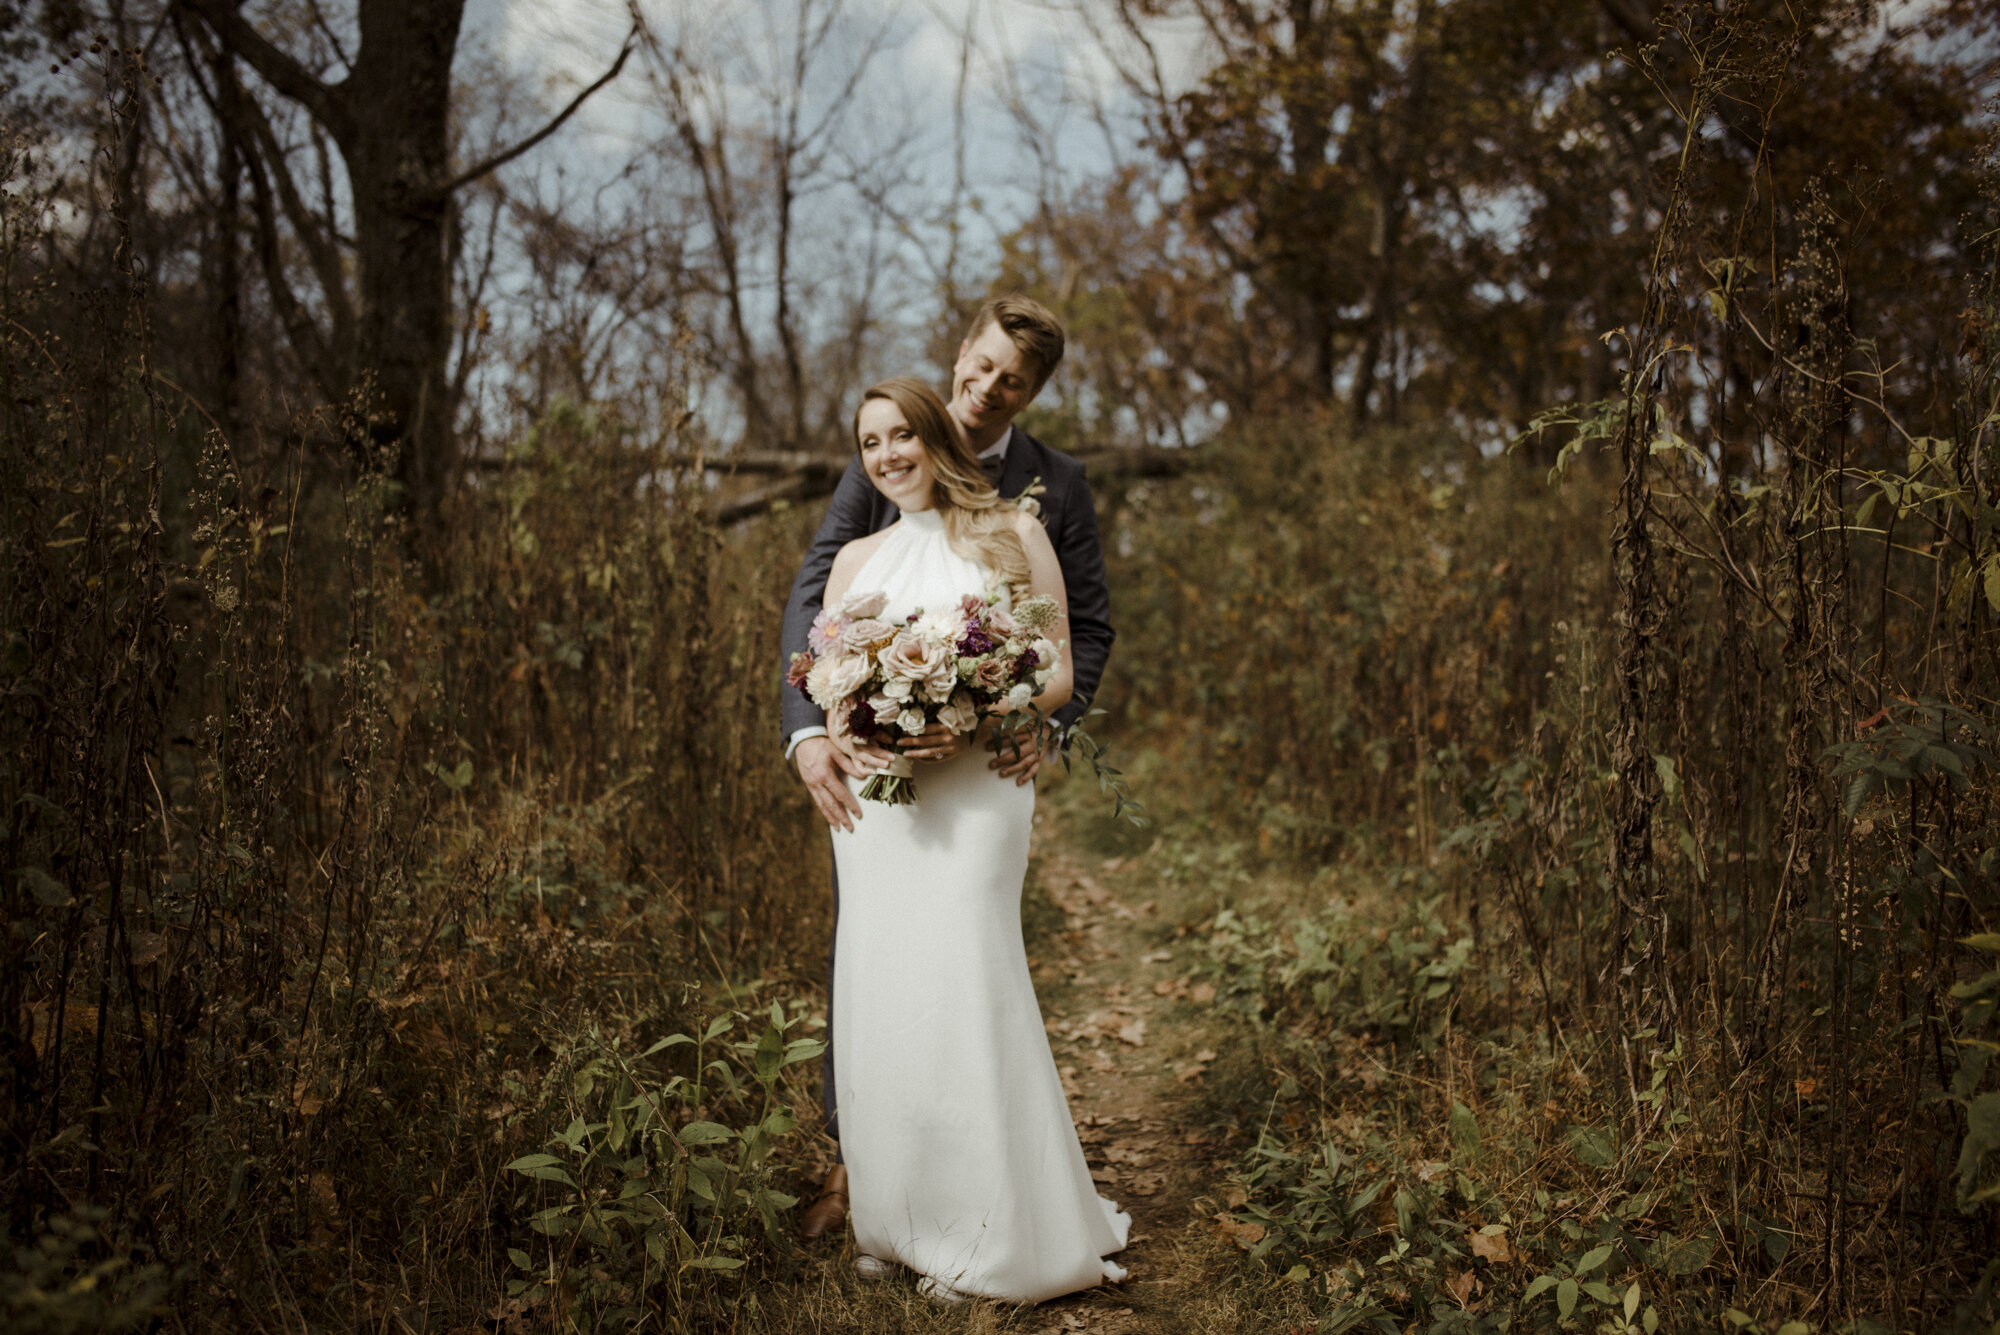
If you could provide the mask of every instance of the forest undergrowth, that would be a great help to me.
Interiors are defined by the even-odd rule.
[[[1174,1115],[1232,1147],[1185,1224],[1242,1328],[1405,1331],[1758,1329],[1768,1335],[1995,1330],[2000,1244],[1996,786],[2000,333],[1991,228],[1970,219],[1961,347],[1922,385],[1884,365],[1841,275],[1865,212],[1894,205],[1826,175],[1780,227],[1693,131],[1664,184],[1646,306],[1619,330],[1627,377],[1617,397],[1550,410],[1504,452],[1449,425],[1355,426],[1330,409],[1240,420],[1173,477],[1098,479],[1119,642],[1101,695],[1107,736],[1158,823],[1133,871],[1160,882],[1173,1022],[1217,1054]],[[530,416],[433,511],[413,511],[359,401],[230,439],[153,364],[146,287],[124,251],[117,283],[78,296],[36,266],[49,203],[23,188],[0,203],[0,945],[0,1167],[9,1239],[0,1302],[9,1330],[771,1330],[828,1272],[796,1251],[786,1212],[827,1164],[813,1087],[827,924],[825,839],[778,755],[777,613],[816,516],[796,508],[720,526],[699,482],[700,425],[564,401]],[[1701,19],[1690,105],[1783,80]]]

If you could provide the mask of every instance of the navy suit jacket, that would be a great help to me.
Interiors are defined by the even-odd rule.
[[[1109,598],[1093,498],[1080,460],[1047,446],[1017,427],[1008,447],[998,491],[1006,498],[1016,498],[1039,477],[1041,517],[1062,570],[1069,607],[1071,665],[1075,684],[1072,699],[1052,716],[1062,726],[1083,716],[1101,680],[1115,634],[1109,620]],[[805,651],[811,622],[821,609],[826,584],[835,555],[847,543],[890,526],[901,513],[870,482],[857,457],[843,475],[790,593],[781,634],[781,667],[796,653]],[[824,713],[800,691],[787,685],[782,691],[781,738],[786,739],[801,728],[825,725]]]

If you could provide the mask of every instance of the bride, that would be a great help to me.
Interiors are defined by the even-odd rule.
[[[973,740],[936,726],[898,743],[901,755],[918,764],[918,802],[899,806],[870,803],[850,830],[832,830],[841,900],[835,943],[834,1047],[840,1054],[836,1088],[855,1235],[863,1274],[882,1274],[891,1260],[920,1272],[924,1292],[945,1302],[973,1296],[1034,1303],[1125,1276],[1106,1256],[1125,1247],[1131,1218],[1095,1192],[1047,1041],[1026,962],[1019,912],[1035,793],[986,767],[979,745],[992,731],[991,720]],[[901,512],[896,524],[842,547],[829,574],[824,604],[835,607],[849,593],[884,592],[891,622],[921,610],[956,608],[965,594],[1050,595],[1063,610],[1050,639],[1067,639],[1067,604],[1060,564],[1048,537],[1031,515],[998,498],[938,396],[918,380],[898,377],[866,391],[854,427],[868,480]],[[865,768],[884,769],[896,756],[850,734],[833,719],[834,740]],[[1068,652],[1036,705],[1047,714],[1070,699],[1072,680]]]

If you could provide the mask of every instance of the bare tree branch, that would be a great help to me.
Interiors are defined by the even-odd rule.
[[[593,95],[618,77],[635,48],[639,32],[636,24],[627,36],[616,59],[607,72],[578,93],[564,109],[538,131],[508,148],[459,173],[442,187],[442,193],[447,195],[519,157],[553,135]]]
[[[308,0],[308,7],[312,17],[313,24],[325,38],[337,59],[351,71],[353,60],[328,21],[319,0]]]
[[[273,305],[298,358],[328,401],[337,402],[347,389],[335,355],[312,316],[292,290],[285,272],[270,184],[261,153],[243,154],[243,161],[252,185],[258,256]]]
[[[229,50],[247,63],[275,90],[301,104],[343,144],[351,143],[359,132],[344,95],[344,84],[328,84],[313,75],[296,59],[269,41],[225,0],[177,0],[200,17]]]

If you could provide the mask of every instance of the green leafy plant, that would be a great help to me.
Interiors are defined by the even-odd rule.
[[[1373,929],[1337,902],[1282,926],[1234,908],[1219,909],[1203,926],[1200,973],[1214,982],[1222,1002],[1257,1015],[1305,1011],[1328,1023],[1381,1032],[1399,1043],[1434,1044],[1443,1031],[1457,982],[1469,965],[1472,944],[1468,936],[1452,938],[1436,915],[1442,898],[1434,895],[1410,905],[1393,925]]]
[[[568,1078],[572,1119],[549,1140],[547,1150],[516,1158],[506,1169],[538,1185],[530,1197],[547,1201],[527,1221],[543,1241],[508,1253],[518,1273],[509,1283],[509,1299],[525,1308],[557,1296],[593,1311],[610,1329],[638,1324],[653,1303],[684,1315],[711,1283],[729,1280],[752,1260],[758,1240],[774,1251],[785,1248],[780,1216],[797,1201],[772,1186],[771,1150],[797,1126],[788,1106],[785,1071],[822,1053],[820,1040],[787,1035],[798,1024],[775,1001],[762,1013],[720,1015],[692,1033],[670,1033],[633,1058],[609,1042],[587,1046]],[[690,1048],[691,1069],[660,1079],[648,1074],[647,1063]],[[734,1038],[740,1026],[755,1037]]]
[[[1965,1109],[1966,1127],[1957,1162],[1957,1196],[1960,1209],[1969,1212],[1978,1205],[2000,1199],[2000,1174],[1988,1172],[1988,1159],[2000,1153],[2000,1090],[1981,1090],[1991,1059],[2000,1047],[2000,1022],[1996,1022],[1996,1009],[2000,1009],[2000,967],[1994,967],[1974,979],[1954,986],[1951,995],[1962,1004],[1955,1039],[1962,1053],[1949,1087],[1948,1097]],[[1990,957],[2000,956],[2000,934],[1984,933],[1966,938],[1962,943]]]
[[[1870,797],[1881,791],[1899,792],[1911,782],[1929,776],[1943,776],[1957,792],[1964,793],[1971,787],[1971,771],[1976,767],[1994,765],[1994,757],[1975,742],[1986,740],[1990,732],[1979,717],[1963,708],[1927,696],[1916,701],[1894,700],[1865,725],[1860,738],[1828,747],[1823,757],[1832,764],[1833,778],[1846,780],[1842,800],[1845,813],[1853,817]]]

